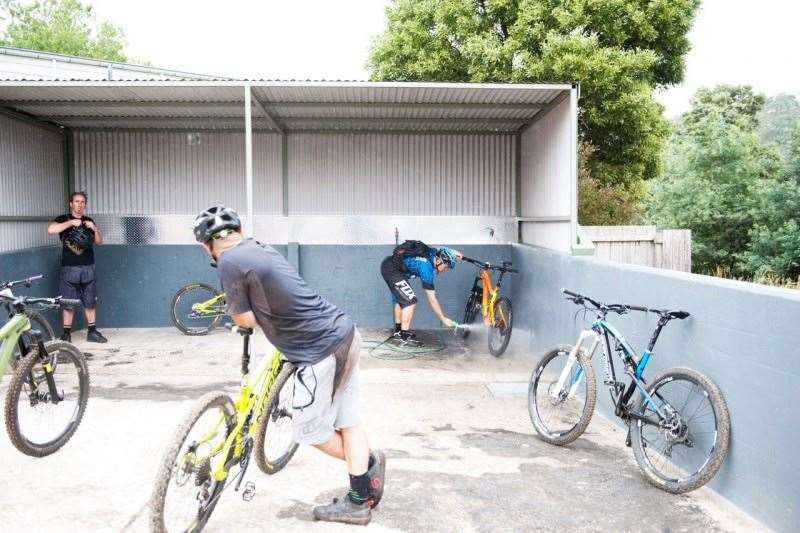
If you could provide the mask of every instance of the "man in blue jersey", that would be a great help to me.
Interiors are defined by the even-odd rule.
[[[418,300],[408,280],[419,277],[431,308],[440,321],[447,327],[454,327],[456,323],[445,316],[437,299],[434,284],[434,277],[455,267],[456,262],[461,260],[464,255],[450,247],[432,248],[419,241],[407,241],[397,247],[392,255],[383,260],[381,267],[381,273],[390,290],[394,304],[394,316],[395,328],[394,339],[402,345],[417,346],[422,345],[410,329],[415,308]]]

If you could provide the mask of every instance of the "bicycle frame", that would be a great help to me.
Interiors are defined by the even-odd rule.
[[[496,286],[492,284],[491,276],[488,269],[484,268],[480,268],[479,274],[475,279],[473,286],[473,292],[477,292],[479,280],[482,286],[481,293],[481,309],[485,324],[491,327],[496,323],[495,318],[495,304],[499,296],[499,291],[504,273],[502,270]],[[500,317],[505,321],[505,317]]]
[[[26,314],[19,313],[11,316],[9,320],[0,330],[0,370],[0,376],[4,374],[8,365],[11,360],[15,346],[18,344],[23,354],[25,348],[21,340],[23,333],[31,329],[31,323]]]
[[[227,478],[230,467],[242,458],[246,442],[254,438],[259,419],[264,411],[268,393],[283,364],[282,355],[279,351],[275,351],[269,363],[263,366],[252,384],[249,379],[249,372],[243,372],[240,393],[234,404],[236,415],[236,424],[224,442],[219,443],[210,451],[208,455],[201,458],[194,458],[196,467],[209,457],[221,456],[224,460],[216,462],[212,469],[212,476],[217,482],[222,482]],[[219,421],[194,446],[200,445],[211,440],[225,423],[225,416],[221,415]],[[250,424],[246,433],[247,438],[243,439],[242,431],[247,423]]]
[[[620,417],[637,419],[649,424],[659,425],[652,420],[632,412],[629,407],[632,394],[637,388],[644,397],[644,401],[654,409],[662,419],[669,418],[656,403],[646,389],[646,383],[641,376],[650,358],[654,346],[662,326],[656,328],[648,348],[637,362],[634,354],[636,353],[628,342],[613,325],[609,324],[604,318],[598,318],[589,329],[583,330],[569,354],[567,363],[561,373],[556,386],[551,393],[552,398],[558,398],[559,391],[563,391],[567,381],[577,360],[578,352],[589,342],[589,347],[585,352],[591,361],[598,346],[602,345],[605,367],[605,377],[604,384],[608,386],[615,408],[615,414]],[[621,352],[621,357],[625,367],[625,373],[632,379],[626,388],[617,381],[615,368],[611,353],[611,338],[615,343],[615,350]],[[570,385],[568,398],[574,396],[583,377],[583,372],[579,369]]]
[[[197,314],[199,316],[210,316],[225,315],[225,308],[221,309],[221,313],[219,308],[215,308],[213,307],[226,297],[224,292],[205,301],[196,303],[192,305],[192,312]]]

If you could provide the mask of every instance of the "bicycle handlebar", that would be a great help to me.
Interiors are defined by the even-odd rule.
[[[253,328],[241,327],[236,325],[232,323],[227,323],[224,327],[229,330],[235,333],[245,336],[253,334]]]
[[[462,256],[461,260],[471,263],[483,269],[494,270],[506,272],[516,273],[520,272],[516,269],[510,268],[511,264],[510,262],[504,262],[502,266],[493,265],[488,262],[478,260],[464,256]]]
[[[607,312],[615,312],[619,314],[625,314],[631,311],[637,311],[657,314],[663,318],[673,318],[684,319],[691,315],[684,311],[678,311],[662,310],[633,305],[623,304],[606,304],[597,301],[587,296],[579,294],[568,290],[562,287],[561,292],[569,297],[567,298],[579,305],[589,301],[597,310]]]
[[[70,306],[77,306],[82,305],[81,300],[64,298],[60,296],[50,298],[48,297],[8,297],[10,296],[0,294],[0,299],[15,306],[22,306],[39,304],[43,304],[47,306],[57,307]]]
[[[11,288],[15,286],[24,284],[24,285],[29,287],[32,282],[39,281],[45,277],[42,273],[31,277],[19,280],[11,281],[4,283],[0,285],[0,289]]]

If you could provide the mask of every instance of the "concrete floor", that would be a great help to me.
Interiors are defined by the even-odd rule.
[[[596,414],[585,435],[568,448],[553,447],[536,438],[528,416],[524,391],[536,358],[529,354],[510,352],[498,360],[487,353],[484,340],[475,338],[467,346],[451,339],[446,351],[409,360],[380,360],[363,353],[361,366],[363,415],[372,446],[387,450],[388,464],[385,497],[367,529],[378,531],[706,531],[765,530],[762,526],[708,490],[701,489],[689,495],[673,496],[649,486],[640,474],[620,428]],[[74,335],[80,348],[95,354],[90,363],[92,391],[85,419],[73,439],[59,452],[42,460],[23,456],[0,434],[3,480],[0,526],[1,531],[147,531],[147,503],[160,458],[175,427],[199,395],[212,390],[237,391],[241,338],[221,329],[205,337],[186,337],[171,329],[103,330],[111,342],[105,345],[86,344],[81,333]],[[232,490],[225,492],[207,527],[206,531],[338,531],[356,528],[312,522],[311,507],[342,494],[347,480],[343,464],[302,446],[285,470],[274,476],[263,475],[253,464],[245,477],[256,484],[256,497],[248,503]],[[268,346],[261,336],[255,348],[262,354]],[[365,332],[366,339],[384,337],[386,332]],[[0,390],[4,396],[7,377]]]

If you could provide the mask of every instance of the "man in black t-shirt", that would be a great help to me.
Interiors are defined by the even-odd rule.
[[[62,244],[60,292],[65,298],[80,299],[83,305],[88,326],[87,341],[103,343],[108,341],[96,328],[96,292],[95,263],[93,246],[102,244],[103,238],[93,219],[84,215],[87,201],[86,192],[73,192],[70,197],[70,213],[54,218],[48,225],[48,234],[59,234]],[[71,342],[71,332],[74,313],[73,309],[65,307],[62,312],[63,326],[62,340]]]

